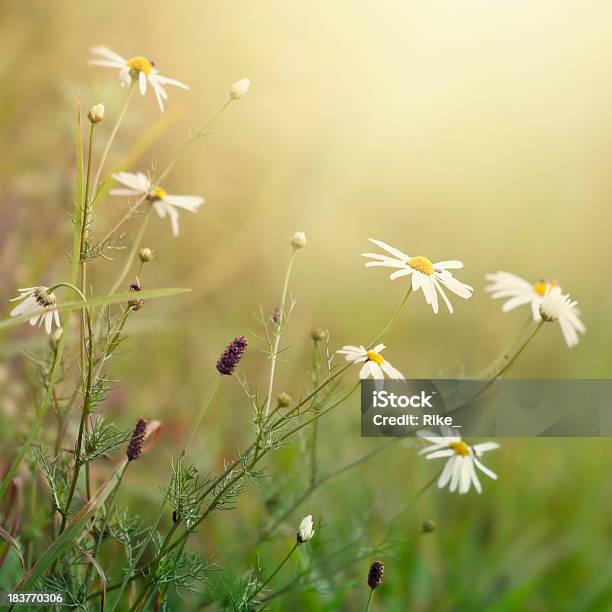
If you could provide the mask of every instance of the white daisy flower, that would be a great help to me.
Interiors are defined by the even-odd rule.
[[[375,260],[365,263],[366,267],[384,267],[397,269],[388,276],[391,280],[412,274],[412,291],[422,290],[427,303],[431,305],[434,313],[438,313],[438,293],[440,294],[450,313],[454,312],[452,306],[444,291],[444,287],[464,299],[470,298],[473,291],[472,287],[457,280],[449,270],[454,269],[461,269],[463,265],[462,261],[452,260],[433,263],[426,256],[416,256],[412,257],[382,241],[369,239],[373,243],[377,245],[391,255],[372,253],[363,253],[362,256]]]
[[[48,288],[43,286],[37,286],[35,287],[19,289],[20,295],[9,301],[22,301],[10,312],[10,316],[32,315],[29,321],[32,326],[39,324],[39,327],[44,321],[46,333],[51,334],[53,321],[59,329],[60,325],[59,313],[54,307],[56,303],[56,297],[54,293],[48,291]]]
[[[492,283],[485,287],[485,291],[490,292],[492,299],[509,298],[502,306],[502,312],[508,312],[520,306],[529,305],[534,321],[538,322],[542,320],[541,307],[547,293],[560,289],[551,300],[561,300],[557,296],[562,292],[556,282],[542,280],[532,283],[511,273],[503,271],[487,274],[485,278]],[[566,343],[570,347],[577,345],[579,341],[578,332],[585,334],[586,328],[580,319],[580,311],[575,306],[577,302],[573,302],[572,308],[566,308],[562,318],[558,317]]]
[[[421,450],[419,454],[425,455],[425,459],[449,458],[443,469],[437,482],[438,488],[442,489],[450,483],[449,490],[453,492],[457,491],[461,494],[467,493],[472,484],[479,494],[483,491],[476,472],[476,467],[482,472],[496,481],[497,475],[488,468],[479,459],[485,452],[499,448],[499,444],[494,442],[486,442],[473,445],[469,445],[465,442],[449,428],[444,428],[442,437],[428,431],[419,431],[418,436],[430,442],[431,446]]]
[[[171,85],[188,90],[188,85],[174,79],[162,76],[154,66],[154,62],[142,56],[135,56],[130,59],[126,59],[104,46],[99,46],[89,49],[93,54],[102,59],[94,59],[89,61],[90,64],[99,65],[118,69],[120,81],[123,87],[128,86],[137,80],[141,95],[146,95],[147,83],[151,85],[161,111],[164,112],[164,102],[168,97],[164,85]]]
[[[568,347],[576,346],[579,342],[578,332],[585,333],[585,328],[578,316],[578,311],[576,307],[577,302],[570,299],[569,295],[562,293],[560,287],[554,287],[548,289],[541,302],[539,312],[541,319],[547,322],[551,322],[558,321],[564,338]]]
[[[380,380],[385,378],[385,374],[392,379],[404,379],[403,374],[396,369],[379,354],[385,349],[385,344],[379,344],[368,350],[362,345],[358,347],[356,346],[348,345],[337,351],[338,354],[345,355],[345,360],[357,364],[364,363],[359,373],[360,379],[364,379],[371,378]]]
[[[134,173],[122,172],[111,175],[118,182],[122,184],[127,188],[115,188],[110,191],[110,195],[117,196],[146,196],[161,219],[168,215],[170,219],[174,236],[179,236],[179,214],[177,208],[181,208],[193,213],[205,202],[204,197],[189,195],[171,195],[158,185],[154,184],[148,176],[141,172]]]
[[[313,526],[313,522],[312,515],[309,515],[301,520],[297,533],[297,542],[301,544],[305,543],[313,537],[315,532]]]

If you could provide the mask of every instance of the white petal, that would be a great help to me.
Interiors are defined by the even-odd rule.
[[[197,208],[205,202],[204,198],[197,196],[184,196],[165,194],[162,199],[166,202],[170,204],[190,211],[191,212],[196,212]]]
[[[369,241],[375,244],[395,257],[401,260],[406,261],[411,258],[400,250],[393,247],[382,241],[377,240],[370,238]]]

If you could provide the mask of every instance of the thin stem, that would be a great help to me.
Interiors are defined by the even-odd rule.
[[[365,609],[365,612],[369,612],[371,607],[372,602],[374,593],[374,589],[370,589],[370,592]]]
[[[280,341],[285,322],[285,304],[289,281],[293,264],[297,250],[293,249],[286,271],[279,307],[278,320],[275,324],[276,325],[271,356],[271,362],[267,397],[264,412],[264,418],[268,418],[272,396],[277,359]]]
[[[381,331],[369,345],[371,347],[378,343],[382,339],[386,333],[392,326],[402,311],[412,291],[412,287],[410,286],[404,296],[391,318],[383,328]]]
[[[202,419],[222,379],[222,375],[218,374],[215,379],[203,404],[197,416],[192,425],[190,432],[181,452],[181,457],[184,457],[188,448],[192,442],[195,435],[196,434]]]
[[[260,592],[269,584],[282,568],[289,559],[293,553],[297,548],[300,543],[296,542],[274,571],[268,578],[267,580],[260,585],[252,595],[253,598]]]
[[[108,502],[107,510],[103,518],[92,556],[94,560],[99,555],[107,526],[109,518],[111,517],[115,507],[119,489],[128,466],[130,462],[128,462],[125,469],[121,472]],[[83,589],[84,594],[87,594],[88,587],[93,571],[93,563],[89,566],[84,580]]]
[[[117,120],[114,126],[103,153],[97,170],[93,184],[93,191],[95,194],[107,157],[115,137],[126,113],[130,101],[134,91],[134,82],[133,80],[129,87],[124,104]]]
[[[110,295],[115,293],[124,281],[129,272],[130,269],[137,254],[145,231],[153,210],[150,206],[143,219],[143,221],[134,239],[129,253],[121,273],[108,293]]]
[[[540,321],[536,327],[520,347],[515,354],[497,374],[493,378],[494,380],[502,377],[512,366],[527,346],[544,324],[544,321]]]

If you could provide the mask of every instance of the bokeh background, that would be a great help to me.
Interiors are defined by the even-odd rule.
[[[173,89],[163,117],[151,96],[135,96],[109,164],[138,171],[167,164],[191,130],[198,128],[225,100],[230,83],[250,77],[252,90],[221,117],[208,136],[193,146],[165,182],[168,192],[202,194],[208,201],[196,215],[182,214],[180,239],[173,239],[168,222],[153,217],[145,241],[157,254],[143,276],[144,286],[190,286],[189,296],[149,303],[131,320],[125,356],[112,366],[120,387],[110,396],[106,413],[126,428],[140,415],[165,422],[161,445],[129,474],[130,487],[120,502],[151,515],[167,468],[167,454],[175,450],[214,376],[214,361],[229,339],[244,332],[252,342],[242,371],[264,392],[268,363],[255,336],[260,307],[268,314],[277,304],[293,231],[305,230],[309,245],[299,256],[290,287],[297,300],[275,389],[297,396],[308,386],[312,326],[329,329],[332,347],[366,342],[384,323],[405,289],[378,270],[364,270],[361,256],[372,236],[434,260],[459,258],[466,264],[459,277],[476,288],[471,301],[454,300],[457,312],[433,315],[419,295],[414,297],[386,340],[389,360],[409,377],[473,376],[491,361],[524,323],[525,312],[506,315],[483,292],[485,272],[505,269],[531,279],[556,278],[579,302],[588,331],[576,349],[566,349],[559,330],[546,327],[516,364],[512,376],[588,378],[610,377],[610,240],[612,184],[612,4],[601,1],[399,2],[236,0],[158,2],[91,2],[4,0],[0,7],[0,136],[3,152],[0,167],[0,299],[4,304],[20,287],[52,282],[68,275],[65,251],[71,243],[74,104],[78,94],[85,108],[103,100],[109,120],[98,131],[107,133],[124,95],[112,70],[86,65],[90,45],[105,44],[125,56],[146,55],[163,73],[191,84],[189,93]],[[428,492],[401,521],[399,536],[410,537],[428,517],[439,523],[438,533],[396,549],[374,604],[387,610],[608,609],[612,600],[610,440],[513,440],[488,459],[500,481],[486,482],[483,495],[453,496],[446,492]],[[266,568],[282,557],[301,517],[309,512],[324,520],[319,546],[332,550],[365,521],[373,534],[379,520],[401,506],[436,472],[409,448],[399,445],[327,484],[289,519],[278,538],[260,550]],[[233,512],[216,514],[201,532],[196,546],[238,573],[246,565],[239,552],[270,513],[268,494],[291,496],[304,484],[302,444],[281,452],[268,466],[273,482],[263,492],[248,491]],[[40,345],[40,335],[25,326],[2,336],[2,441],[23,430],[33,413],[32,374],[19,352]],[[196,445],[199,465],[216,470],[250,434],[248,406],[236,381],[230,380],[211,407]],[[321,427],[322,471],[329,471],[375,447],[378,441],[359,439],[356,397]],[[367,560],[344,573],[335,589],[289,594],[272,609],[356,609],[364,603]],[[91,265],[93,291],[110,287],[125,254],[117,250],[114,261]],[[110,226],[125,210],[125,200],[107,198],[96,212],[94,233]],[[289,565],[276,581],[278,587],[293,575]]]

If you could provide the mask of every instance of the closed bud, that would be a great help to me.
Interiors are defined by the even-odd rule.
[[[136,311],[140,310],[144,304],[144,300],[139,298],[135,298],[128,301],[128,306],[131,310]],[[141,285],[138,277],[135,282],[129,285],[129,291],[132,292],[137,293],[141,291]]]
[[[230,88],[230,97],[235,100],[244,97],[248,91],[250,86],[250,79],[244,78],[234,83]]]
[[[104,118],[105,111],[105,107],[103,103],[99,103],[90,108],[87,114],[88,118],[92,124],[96,124],[102,122]]]
[[[423,533],[432,533],[437,530],[437,525],[435,521],[434,521],[430,519],[425,521],[424,521],[422,525],[422,529]]]
[[[313,328],[310,335],[312,340],[316,342],[320,342],[324,340],[327,336],[327,332],[324,329],[320,328]]]
[[[139,249],[138,254],[141,262],[143,263],[147,263],[151,261],[154,257],[154,254],[152,249],[145,247],[143,247]]]
[[[279,407],[289,407],[293,401],[291,396],[287,393],[285,392],[281,392],[277,397],[277,402]]]
[[[313,537],[315,532],[313,526],[312,515],[307,515],[301,522],[298,529],[297,534],[297,543],[302,544],[308,541]]]
[[[305,247],[307,243],[305,234],[302,230],[294,233],[291,242],[292,247],[296,250],[300,249]]]

